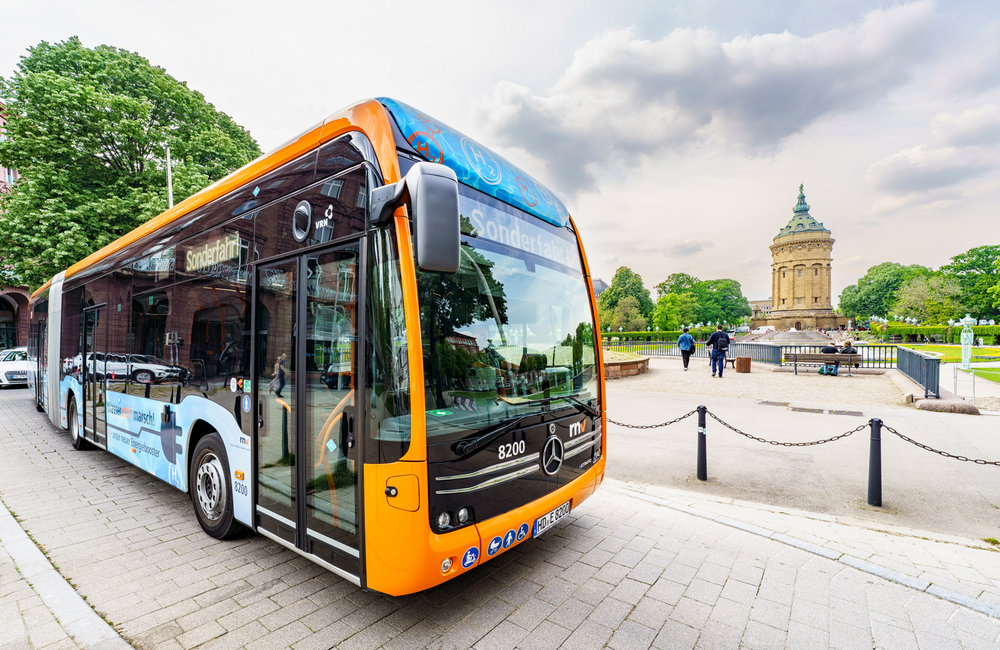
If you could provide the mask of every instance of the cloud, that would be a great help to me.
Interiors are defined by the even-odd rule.
[[[896,153],[874,163],[866,171],[865,182],[883,195],[873,203],[872,210],[877,213],[889,213],[919,203],[926,207],[944,207],[976,191],[971,182],[1000,168],[1000,106],[989,104],[959,113],[941,113],[931,119],[930,124],[935,144],[917,146]]]
[[[698,253],[713,246],[713,242],[705,240],[684,240],[666,247],[664,251],[666,254],[677,257],[687,257]]]
[[[977,148],[961,147],[927,147],[921,145],[899,152],[870,165],[866,174],[866,182],[879,190],[898,195],[922,192],[948,187],[979,176],[995,168],[996,164],[988,155]]]
[[[925,1],[869,12],[860,23],[803,38],[786,32],[737,37],[725,43],[709,29],[677,29],[658,41],[638,39],[632,29],[613,30],[588,42],[577,51],[572,62],[548,94],[537,95],[528,88],[508,82],[498,83],[490,101],[482,107],[485,119],[503,144],[522,149],[544,161],[556,185],[571,193],[595,189],[600,166],[635,163],[637,158],[670,150],[707,146],[722,147],[754,155],[771,153],[785,139],[827,115],[867,105],[908,80],[912,67],[932,54],[928,43],[933,17],[933,4]]]
[[[946,144],[954,146],[978,146],[996,144],[1000,144],[1000,106],[990,104],[958,114],[943,113],[936,116],[930,121],[935,137]]]

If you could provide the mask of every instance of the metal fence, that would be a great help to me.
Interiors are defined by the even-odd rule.
[[[802,353],[820,353],[824,346],[814,345],[780,345],[764,343],[734,343],[730,345],[727,358],[748,357],[754,361],[775,365],[783,365],[793,352]],[[610,341],[604,340],[604,349],[640,354],[644,356],[659,357],[681,357],[676,342],[652,341]],[[862,358],[860,367],[889,369],[896,366],[897,346],[891,345],[866,345],[857,347]],[[711,355],[705,343],[698,343],[693,356],[697,358],[707,358]]]
[[[900,346],[897,350],[897,366],[898,370],[925,389],[925,397],[932,396],[936,398],[940,398],[940,375],[940,358]]]
[[[857,350],[861,357],[860,367],[867,368],[873,368],[890,369],[896,367],[896,356],[897,345],[858,345]],[[786,359],[786,363],[791,363],[790,356],[793,352],[802,354],[821,353],[825,345],[783,345],[782,350],[782,356]]]
[[[653,341],[610,341],[604,340],[604,349],[609,350],[636,353],[644,356],[661,357],[680,357],[681,353],[675,342]],[[757,343],[734,343],[730,344],[729,350],[727,354],[727,358],[748,357],[754,361],[777,365],[781,365],[782,353],[782,348],[776,345]],[[692,356],[696,358],[706,358],[710,356],[708,347],[703,343],[698,343]]]

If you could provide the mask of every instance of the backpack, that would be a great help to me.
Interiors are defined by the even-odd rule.
[[[716,349],[723,352],[727,351],[730,343],[730,340],[727,334],[721,333],[722,334],[719,338],[716,343]]]

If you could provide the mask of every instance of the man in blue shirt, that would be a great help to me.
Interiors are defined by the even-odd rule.
[[[722,378],[725,364],[725,359],[728,349],[730,343],[730,339],[727,333],[723,331],[723,327],[720,323],[717,327],[717,331],[712,334],[706,344],[712,350],[711,355],[712,368],[713,372],[712,376],[715,377],[717,372],[719,378]]]
[[[677,344],[682,356],[684,371],[688,371],[689,360],[694,351],[695,343],[695,339],[688,333],[690,328],[684,328],[683,333],[678,339]]]

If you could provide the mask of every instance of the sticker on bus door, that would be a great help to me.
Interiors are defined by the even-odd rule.
[[[144,398],[116,392],[106,392],[107,443],[109,451],[176,487],[184,489],[185,481],[183,466],[184,455],[182,430],[177,421],[177,414],[175,406]],[[165,422],[163,417],[164,411],[169,413]]]

